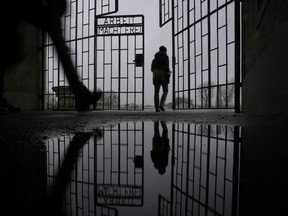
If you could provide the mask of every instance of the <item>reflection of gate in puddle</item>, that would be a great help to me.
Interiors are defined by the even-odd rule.
[[[143,154],[144,132],[144,123],[124,123],[113,126],[110,126],[110,128],[105,130],[103,139],[97,142],[96,149],[97,160],[95,166],[95,173],[97,204],[121,205],[124,206],[141,206],[143,203]]]
[[[238,187],[239,147],[239,128],[223,126],[183,125],[178,124],[173,126],[173,156],[172,177],[171,196],[170,200],[159,194],[159,215],[175,215],[179,216],[184,215],[235,215],[238,209],[237,203],[238,199]]]
[[[143,202],[143,166],[141,162],[143,158],[144,127],[144,123],[125,123],[115,125],[108,128],[103,128],[104,134],[102,140],[97,140],[96,136],[92,137],[80,151],[77,162],[74,166],[69,184],[67,185],[64,204],[64,210],[69,215],[117,215],[118,213],[116,209],[104,205],[113,205],[140,206]],[[70,145],[73,135],[67,135],[47,141],[47,182],[48,190],[51,190],[56,179],[63,159]]]

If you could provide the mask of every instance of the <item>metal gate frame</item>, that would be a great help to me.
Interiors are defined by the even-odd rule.
[[[68,0],[66,13],[62,16],[62,30],[65,40],[70,52],[70,56],[76,68],[80,79],[91,92],[95,92],[97,90],[93,82],[95,74],[94,50],[95,34],[95,23],[96,17],[116,13],[118,10],[118,0],[107,0],[103,1],[87,0],[83,0],[79,1],[75,0]],[[58,59],[56,49],[55,49],[52,41],[46,32],[43,32],[42,47],[42,64],[43,69],[42,86],[42,110],[75,110],[75,97],[70,89],[69,84],[64,74],[61,64]]]
[[[103,90],[104,96],[98,105],[98,109],[113,110],[144,110],[144,15],[120,15],[118,16],[103,16],[97,17],[96,21],[95,54],[95,85],[99,88]]]
[[[97,109],[115,109],[144,110],[144,15],[110,16],[106,16],[118,11],[118,0],[96,1],[92,0],[82,1],[69,0],[67,6],[67,10],[65,15],[62,20],[62,28],[66,43],[70,50],[70,55],[80,78],[84,85],[92,92],[102,90],[104,94],[103,100],[98,102]],[[46,33],[44,33],[42,50],[43,48],[43,91],[43,110],[75,110],[75,97],[70,89],[69,84],[65,76],[52,41]],[[115,23],[106,25],[107,23],[98,24],[100,20],[108,20],[115,19]],[[126,52],[126,72],[122,67],[121,61],[125,59],[124,55]],[[106,32],[98,31],[102,28],[112,30],[111,34]],[[110,39],[110,50],[105,42]],[[112,42],[116,36],[118,41]],[[122,42],[125,36],[127,42]],[[116,52],[117,54],[116,58],[112,59]],[[132,57],[130,50],[134,53]],[[103,61],[100,61],[101,54]],[[96,107],[89,107],[96,110]],[[121,104],[124,100],[125,105]],[[118,65],[114,64],[118,61]]]
[[[242,83],[241,70],[241,0],[223,0],[219,1],[203,0],[185,0],[180,2],[173,0],[159,0],[160,14],[160,28],[171,21],[172,25],[173,42],[172,46],[173,52],[173,109],[234,109],[236,113],[241,111],[241,87]],[[234,12],[233,20],[228,19],[228,14]],[[213,42],[214,37],[216,37],[216,42]],[[225,77],[224,80],[220,80],[221,77]],[[233,34],[232,39],[230,34]]]

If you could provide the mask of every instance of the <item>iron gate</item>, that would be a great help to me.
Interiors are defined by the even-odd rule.
[[[93,92],[100,88],[103,92],[103,98],[98,104],[97,109],[123,109],[144,110],[144,68],[143,64],[144,48],[144,16],[118,16],[110,17],[106,15],[117,12],[118,8],[118,0],[96,1],[92,0],[84,1],[69,0],[68,7],[65,15],[63,18],[62,27],[67,46],[70,48],[70,55],[81,80],[88,89]],[[70,89],[69,85],[57,56],[56,50],[50,38],[46,35],[43,41],[43,69],[44,73],[43,82],[43,106],[45,110],[75,110],[75,97]]]
[[[65,215],[97,215],[118,216],[118,210],[110,206],[98,205],[95,200],[96,176],[94,173],[94,165],[96,160],[95,143],[102,137],[97,134],[89,134],[92,136],[86,140],[89,133],[78,133],[74,134],[68,134],[59,136],[59,137],[50,139],[45,142],[46,164],[47,192],[50,197],[53,194],[57,194],[57,197],[63,197],[63,199],[62,209]],[[66,185],[60,185],[66,189],[62,191],[57,190],[58,186],[63,183]],[[99,132],[103,130],[98,127]]]
[[[160,27],[172,20],[174,66],[173,67],[173,103],[174,109],[235,109],[236,113],[240,111],[241,74],[240,73],[240,0],[185,0],[181,1],[169,0],[160,0]]]
[[[95,161],[94,165],[95,185],[95,201],[97,205],[112,206],[123,206],[138,207],[143,205],[144,199],[144,168],[143,164],[144,156],[144,122],[139,122],[137,123],[121,123],[105,128],[102,139],[94,143],[95,149]]]
[[[96,71],[95,83],[97,87],[103,90],[104,96],[100,105],[103,109],[134,110],[144,110],[144,67],[143,63],[144,49],[144,17],[141,15],[132,15],[130,16],[112,16],[98,17],[96,21],[96,33],[97,35],[95,43],[96,47],[95,51]]]

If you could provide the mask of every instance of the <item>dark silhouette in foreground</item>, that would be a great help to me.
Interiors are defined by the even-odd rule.
[[[161,175],[165,173],[166,172],[166,168],[168,164],[168,159],[170,149],[168,135],[168,130],[165,122],[163,121],[161,121],[161,125],[163,130],[162,132],[162,136],[160,136],[159,127],[159,123],[160,122],[156,121],[154,123],[154,128],[153,147],[151,153],[151,158],[154,164],[154,167],[158,170]]]
[[[51,38],[55,46],[66,76],[70,86],[77,99],[77,111],[84,111],[88,109],[90,105],[95,105],[102,95],[102,91],[91,93],[85,85],[80,81],[76,70],[68,53],[68,48],[65,44],[65,41],[61,31],[61,16],[66,12],[66,0],[1,0],[0,5],[0,26],[1,30],[0,39],[0,113],[5,114],[19,112],[22,110],[13,106],[7,102],[3,95],[4,91],[4,75],[6,71],[18,61],[21,59],[21,49],[19,48],[21,43],[21,36],[17,30],[21,21],[25,21],[46,31]]]

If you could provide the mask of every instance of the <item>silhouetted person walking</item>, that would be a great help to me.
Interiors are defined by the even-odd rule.
[[[161,125],[163,130],[162,132],[162,136],[160,136],[159,127],[159,123],[160,122],[156,121],[154,123],[154,128],[153,147],[151,152],[151,158],[155,168],[158,169],[160,175],[164,174],[166,172],[166,168],[168,164],[168,160],[170,148],[169,143],[168,134],[168,130],[165,122],[163,121],[161,121]]]
[[[16,35],[14,31],[20,21],[23,20],[47,31],[55,46],[66,76],[70,86],[77,99],[77,111],[85,111],[91,104],[96,104],[103,92],[97,92],[91,93],[86,86],[81,83],[76,70],[68,53],[68,48],[65,44],[65,41],[61,29],[61,16],[65,13],[66,7],[66,0],[1,0],[0,6],[2,14],[0,16],[1,28],[8,27],[8,29],[1,29],[1,35],[2,31],[6,31],[3,39],[7,38],[8,41],[0,41],[1,44],[0,49],[0,57],[5,56],[5,58],[0,60],[0,65],[5,65],[0,67],[0,111],[3,110],[10,112],[9,105],[3,96],[4,88],[3,86],[4,72],[18,60],[14,55],[10,56],[12,51],[13,53],[19,51],[15,46],[10,47],[2,43],[6,42],[12,44],[21,38],[19,37],[15,39]]]
[[[165,111],[164,106],[167,97],[168,91],[168,86],[170,78],[169,59],[167,55],[167,51],[166,47],[162,46],[160,46],[159,50],[154,56],[154,58],[151,65],[151,70],[153,73],[154,96],[154,104],[156,112]],[[162,86],[163,93],[161,97],[160,104],[159,103],[159,97],[160,87]]]

